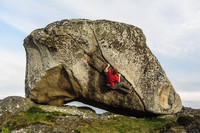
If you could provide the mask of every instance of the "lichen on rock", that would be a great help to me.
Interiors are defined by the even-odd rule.
[[[0,101],[0,129],[2,128],[7,121],[11,117],[15,115],[20,112],[25,111],[27,111],[30,107],[34,105],[34,101],[33,103],[30,99],[28,99],[18,96],[10,96]]]
[[[30,132],[36,133],[41,132],[50,132],[54,133],[61,132],[59,133],[74,132],[114,132],[112,131],[119,132],[156,132],[171,132],[175,133],[182,132],[190,132],[195,133],[200,131],[200,110],[184,107],[182,109],[179,113],[171,115],[161,115],[157,117],[141,118],[125,116],[112,113],[108,112],[101,114],[96,114],[95,111],[88,107],[64,106],[60,107],[48,105],[35,104],[27,98],[13,96],[3,99],[0,103],[0,133],[9,132],[13,133]]]
[[[82,19],[74,19],[70,20],[64,20],[55,22],[48,25],[44,28],[33,31],[24,41],[24,46],[26,50],[26,54],[27,60],[25,86],[26,97],[30,98],[37,103],[55,105],[61,105],[70,101],[76,100],[90,104],[107,110],[123,109],[136,115],[155,114],[171,114],[180,111],[182,107],[181,99],[174,89],[157,59],[152,53],[146,44],[146,39],[141,29],[135,26],[122,23],[105,20],[98,20],[94,21]],[[126,94],[122,92],[109,89],[105,84],[105,75],[103,71],[108,63],[114,68],[117,68],[122,75],[122,81],[134,87],[134,92],[130,94]]]

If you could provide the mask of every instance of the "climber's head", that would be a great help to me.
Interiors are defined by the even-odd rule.
[[[118,72],[118,71],[115,67],[113,70],[113,74],[117,74]]]

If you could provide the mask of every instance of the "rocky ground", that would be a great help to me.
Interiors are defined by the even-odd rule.
[[[101,132],[99,133],[110,132],[116,132],[114,133],[123,132],[129,133],[140,132],[155,132],[178,133],[200,133],[200,109],[194,109],[185,107],[178,113],[174,115],[163,115],[155,117],[149,118],[138,118],[131,116],[126,116],[114,114],[109,112],[102,114],[96,114],[95,111],[87,107],[82,107],[78,108],[74,106],[66,106],[60,107],[45,105],[39,105],[32,102],[25,98],[19,97],[8,97],[0,101],[0,129],[1,133],[5,133],[9,132],[14,133],[25,133],[29,132],[36,133],[40,132],[63,133],[74,133],[72,132],[80,133]]]
[[[183,107],[181,111],[180,112],[176,114],[177,121],[176,122],[176,126],[172,127],[169,128],[168,132],[171,133],[172,133],[178,130],[179,131],[193,133],[199,133],[200,131],[200,109],[194,109],[187,107]]]

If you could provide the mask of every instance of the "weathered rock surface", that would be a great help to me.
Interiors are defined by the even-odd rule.
[[[20,112],[25,111],[27,111],[30,107],[34,105],[34,104],[30,99],[22,98],[24,97],[14,96],[10,96],[12,97],[8,97],[0,101],[0,130],[1,128],[8,119],[13,116]]]
[[[60,107],[48,105],[35,104],[26,98],[18,97],[8,97],[2,100],[0,107],[1,113],[6,111],[7,115],[7,119],[3,119],[2,118],[0,122],[4,124],[0,126],[0,131],[7,132],[15,133],[30,132],[36,133],[41,132],[63,133],[70,132],[68,133],[75,132],[79,132],[83,129],[80,128],[85,128],[88,133],[87,128],[93,128],[92,132],[105,132],[100,130],[105,127],[100,125],[106,125],[107,129],[111,129],[107,132],[113,132],[113,123],[122,123],[114,127],[120,129],[123,127],[130,132],[137,132],[138,130],[142,132],[155,132],[178,133],[182,132],[195,133],[200,133],[200,109],[195,109],[184,107],[179,113],[171,115],[162,115],[157,117],[151,118],[142,118],[130,117],[114,114],[109,112],[102,114],[96,114],[92,109],[86,108],[78,108],[74,106],[70,106]],[[148,124],[150,124],[149,129],[144,129],[144,123],[151,121],[153,122]],[[34,119],[39,117],[44,118],[37,121]],[[127,125],[124,125],[125,120],[128,120]],[[159,121],[161,121],[166,124],[161,124]],[[155,121],[156,121],[157,125],[155,128]],[[116,130],[120,132],[124,130]],[[94,124],[98,122],[101,124]],[[40,110],[37,109],[42,109],[42,113]],[[12,112],[9,115],[8,112]],[[141,120],[143,124],[141,126]],[[32,107],[29,111],[28,109]],[[137,125],[136,127],[132,125]]]
[[[166,132],[167,133],[181,133],[179,132],[184,133],[200,133],[200,109],[194,109],[187,107],[183,107],[181,111],[178,113],[177,113],[175,117],[177,118],[177,120],[175,126],[170,127]]]
[[[32,32],[24,41],[24,46],[26,50],[27,61],[25,85],[26,97],[30,98],[34,101],[38,103],[54,105],[61,105],[70,101],[76,100],[90,104],[105,109],[112,111],[116,109],[121,112],[130,112],[135,115],[139,114],[143,115],[148,113],[155,114],[168,114],[175,113],[181,110],[182,106],[181,99],[174,89],[157,59],[152,53],[146,44],[146,40],[142,30],[134,26],[121,23],[104,20],[90,21],[92,20],[64,20],[52,23],[47,26],[43,29],[39,29]],[[129,95],[116,90],[112,90],[106,87],[105,82],[105,76],[103,72],[108,62],[113,67],[117,68],[123,77],[122,81],[128,83],[134,87],[135,91]]]
[[[46,105],[42,105],[33,103],[30,99],[25,98],[16,96],[11,96],[13,97],[8,97],[1,101],[0,110],[0,133],[3,129],[3,128],[11,130],[6,132],[17,133],[25,133],[30,132],[37,133],[41,132],[64,133],[68,133],[75,132],[74,130],[77,128],[81,127],[87,123],[88,124],[92,123],[94,121],[105,121],[111,118],[113,118],[118,116],[120,115],[110,113],[100,114],[96,114],[96,112],[90,108],[89,107],[85,107],[65,106],[61,107]],[[26,121],[32,121],[31,117],[30,120],[24,119],[24,123],[17,123],[16,117],[17,115],[19,116],[21,112],[26,112],[30,107],[34,107],[42,109],[43,111],[50,112],[58,112],[61,114],[55,116],[51,116],[48,114],[49,119],[53,118],[55,126],[46,122],[42,123],[30,123]],[[36,113],[35,115],[41,112],[33,112]],[[26,117],[28,116],[23,116]],[[12,122],[15,121],[14,123]],[[12,126],[11,128],[9,127]]]

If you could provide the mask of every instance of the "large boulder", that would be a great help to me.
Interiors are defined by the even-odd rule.
[[[168,114],[175,113],[181,110],[182,106],[181,99],[174,89],[157,59],[152,53],[146,44],[146,39],[141,29],[131,25],[104,20],[99,20],[95,21],[79,19],[73,19],[71,20],[64,20],[55,22],[48,25],[44,28],[33,31],[24,41],[24,46],[26,50],[27,63],[26,68],[25,91],[27,97],[38,103],[54,105],[61,105],[70,101],[76,100],[109,110],[123,112],[128,112],[134,114],[139,114],[143,115],[148,114]],[[135,90],[133,93],[129,94],[116,90],[109,89],[105,84],[105,80],[106,78],[103,71],[107,65],[107,63],[111,64],[112,68],[118,68],[118,69],[122,76],[122,81],[127,83],[133,86]]]

